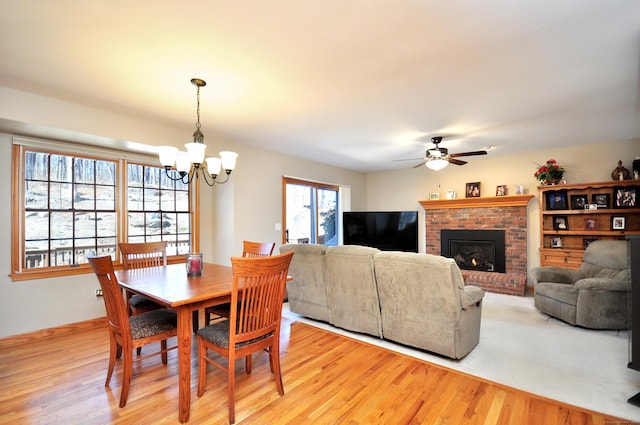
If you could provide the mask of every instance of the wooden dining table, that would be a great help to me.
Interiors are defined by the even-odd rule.
[[[177,315],[178,365],[179,379],[179,421],[183,423],[189,421],[191,396],[190,392],[191,384],[191,352],[193,328],[193,313],[201,309],[230,301],[233,281],[232,267],[205,263],[201,276],[188,278],[185,263],[164,266],[123,270],[115,272],[121,287],[130,292],[141,295],[165,307],[176,311]]]

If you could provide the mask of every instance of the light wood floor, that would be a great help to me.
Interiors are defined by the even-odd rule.
[[[282,330],[282,364],[285,395],[280,398],[269,370],[266,353],[254,356],[253,374],[247,376],[239,366],[236,387],[236,424],[547,424],[608,424],[628,422],[570,406],[476,378],[299,323],[285,321]],[[117,366],[110,388],[104,388],[108,354],[108,338],[103,320],[94,320],[46,331],[0,340],[0,424],[177,424],[177,352],[170,352],[168,366],[162,366],[159,356],[136,363],[127,407],[118,408],[120,372]],[[197,362],[195,358],[192,363],[192,402],[190,424],[227,424],[226,379],[220,370],[210,366],[207,378],[207,390],[201,399],[196,397]]]

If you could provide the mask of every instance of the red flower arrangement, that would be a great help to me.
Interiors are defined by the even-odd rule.
[[[562,179],[565,170],[562,166],[558,165],[556,159],[548,159],[546,163],[540,166],[539,167],[534,174],[534,175],[540,182],[548,184],[552,181],[556,181]]]

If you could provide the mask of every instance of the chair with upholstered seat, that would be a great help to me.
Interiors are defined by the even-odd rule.
[[[167,364],[167,351],[176,347],[167,348],[167,339],[177,335],[177,316],[175,312],[165,309],[161,309],[129,316],[121,288],[115,275],[111,256],[88,257],[90,264],[98,279],[103,295],[107,316],[110,344],[108,369],[105,384],[108,388],[120,350],[123,358],[123,368],[122,383],[119,406],[124,407],[127,401],[132,375],[132,369],[133,361],[142,360],[154,355],[161,354],[163,364]],[[156,342],[160,342],[161,350],[134,359],[132,350]]]
[[[160,242],[136,243],[119,243],[119,247],[122,254],[122,258],[123,266],[125,270],[129,269],[167,265],[167,259],[166,251],[167,243],[165,240]],[[133,315],[158,309],[163,307],[142,296],[128,294],[128,302],[131,314]]]
[[[583,261],[577,270],[555,266],[545,266],[533,268],[531,272],[531,282],[534,288],[534,305],[540,311],[570,324],[592,329],[627,329],[629,325],[629,309],[628,290],[630,283],[627,240],[595,240],[584,250]]]
[[[275,243],[268,243],[247,241],[243,241],[243,252],[242,257],[249,258],[255,258],[271,256],[275,247]],[[230,303],[226,303],[221,305],[210,307],[205,309],[205,319],[206,325],[210,324],[212,315],[219,317],[229,317]]]
[[[230,317],[199,329],[196,334],[198,343],[199,371],[198,378],[198,397],[205,393],[206,365],[210,363],[227,372],[229,421],[235,423],[235,359],[245,357],[246,372],[251,374],[251,354],[267,350],[269,357],[271,370],[274,374],[278,393],[283,396],[284,390],[281,376],[279,347],[282,306],[282,299],[293,251],[282,255],[253,258],[232,257],[233,285],[231,297],[231,305],[238,305],[237,309],[230,309]],[[208,357],[207,349],[227,358],[227,367]]]

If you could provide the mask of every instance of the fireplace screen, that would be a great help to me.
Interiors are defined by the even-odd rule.
[[[453,258],[461,269],[470,270],[505,273],[505,232],[502,230],[441,230],[441,255],[446,257]]]

